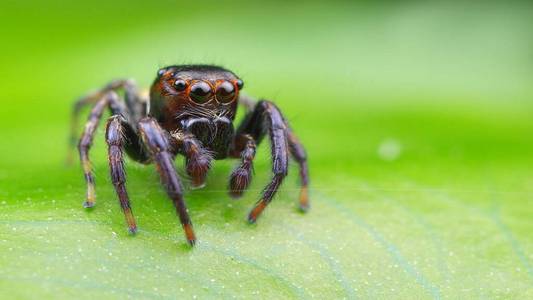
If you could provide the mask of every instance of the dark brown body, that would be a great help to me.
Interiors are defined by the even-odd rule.
[[[271,201],[288,172],[289,154],[299,163],[301,180],[300,209],[304,211],[308,209],[308,171],[305,150],[292,131],[278,108],[272,102],[263,100],[256,103],[239,95],[244,83],[233,73],[220,67],[205,65],[168,66],[159,70],[157,77],[151,87],[149,99],[143,98],[131,80],[115,80],[102,89],[78,101],[75,106],[72,130],[75,131],[79,112],[84,105],[94,103],[87,125],[78,145],[87,186],[87,198],[83,205],[88,208],[94,206],[95,200],[94,179],[88,154],[97,125],[106,107],[113,113],[106,126],[106,138],[111,178],[131,233],[135,233],[137,229],[126,188],[126,181],[123,157],[123,150],[133,159],[142,163],[155,163],[168,195],[174,203],[188,242],[193,245],[196,240],[189,215],[183,198],[182,185],[173,163],[175,156],[180,153],[185,157],[187,174],[190,176],[192,187],[203,187],[213,159],[240,158],[241,162],[232,172],[229,182],[229,190],[232,197],[240,197],[249,185],[251,179],[256,147],[268,134],[272,148],[272,179],[265,188],[260,199],[248,215],[248,221],[253,223]],[[242,123],[235,129],[233,124],[239,102],[248,109]],[[117,93],[119,89],[124,89],[124,100]]]

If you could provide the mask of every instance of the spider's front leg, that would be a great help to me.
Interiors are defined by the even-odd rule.
[[[183,194],[180,180],[175,169],[173,162],[173,156],[168,135],[159,125],[155,119],[146,116],[139,123],[139,131],[144,142],[151,153],[156,164],[162,182],[165,186],[168,196],[172,199],[187,239],[190,245],[194,245],[196,240],[191,221],[183,198]]]
[[[235,140],[233,149],[231,153],[233,157],[238,157],[239,153],[243,160],[240,167],[237,167],[230,178],[230,194],[234,195],[234,191],[239,191],[237,182],[245,182],[242,180],[236,180],[233,178],[247,178],[249,183],[250,176],[250,172],[243,172],[241,168],[247,165],[251,165],[253,158],[250,154],[255,154],[255,144],[251,145],[247,138],[243,140],[242,132],[246,132],[247,128],[251,128],[250,123],[257,122],[257,116],[254,117],[254,109],[263,110],[260,106],[265,104],[256,103],[253,99],[247,96],[240,96],[239,101],[246,110],[247,114],[243,122],[238,131],[242,135],[237,135]],[[310,208],[309,199],[309,172],[306,151],[301,143],[290,127],[287,121],[282,117],[287,132],[288,146],[292,157],[299,164],[299,174],[301,186],[299,200],[299,207],[301,211],[305,212]],[[259,143],[262,136],[260,132],[255,132],[252,142],[255,137]],[[279,109],[272,103],[270,103],[280,114]],[[246,185],[238,194],[242,194],[242,190],[246,188]],[[235,149],[240,149],[237,153]],[[244,177],[246,173],[248,176]]]
[[[287,127],[279,109],[271,101],[259,101],[252,112],[247,115],[237,131],[237,136],[248,134],[259,143],[264,136],[268,131],[271,143],[272,167],[273,176],[270,182],[265,188],[263,192],[262,197],[256,204],[249,214],[248,219],[249,223],[255,223],[256,220],[271,201],[287,174],[288,168],[288,155],[289,151],[288,146],[287,131]]]

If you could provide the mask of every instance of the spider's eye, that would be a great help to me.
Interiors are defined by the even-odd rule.
[[[234,99],[235,95],[235,90],[234,85],[227,81],[224,81],[217,87],[216,94],[217,101],[221,103],[228,103],[232,101]]]
[[[211,89],[210,85],[205,82],[201,81],[199,81],[192,86],[190,90],[190,97],[194,102],[199,103],[203,103],[207,102],[210,98],[211,93]]]
[[[184,80],[180,79],[179,79],[174,82],[174,86],[178,92],[179,90],[180,92],[185,90],[187,86],[187,84]]]
[[[167,69],[164,68],[157,71],[159,72],[157,73],[158,77],[162,76],[165,72],[166,74]]]
[[[236,82],[237,86],[239,90],[242,89],[244,84],[242,80],[238,79]]]

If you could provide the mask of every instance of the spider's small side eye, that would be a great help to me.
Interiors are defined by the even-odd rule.
[[[165,72],[166,74],[167,69],[163,68],[163,69],[158,70],[157,74],[158,76],[159,77],[163,75]]]
[[[191,100],[192,100],[197,103],[204,103],[210,100],[211,93],[211,89],[210,85],[205,82],[201,81],[200,81],[191,86],[190,95]]]
[[[237,86],[239,89],[239,90],[243,88],[244,84],[242,80],[240,79],[239,78],[236,82]]]
[[[228,103],[232,101],[235,97],[235,89],[234,85],[227,81],[225,81],[218,85],[216,92],[216,97],[218,102],[223,103]]]
[[[180,79],[179,79],[174,82],[174,87],[175,87],[177,91],[184,91],[186,89],[187,85],[187,84],[184,80]]]

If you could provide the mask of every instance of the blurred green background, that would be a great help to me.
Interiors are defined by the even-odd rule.
[[[0,299],[122,298],[370,298],[374,299],[505,298],[533,298],[533,99],[533,5],[527,2],[357,2],[344,1],[295,3],[270,1],[263,3],[208,1],[180,3],[176,1],[2,1],[0,9]],[[122,214],[109,181],[102,128],[91,151],[97,179],[97,208],[88,212],[81,207],[85,189],[80,166],[64,167],[70,110],[73,100],[115,78],[134,78],[143,86],[148,87],[160,66],[184,63],[213,63],[227,67],[243,77],[247,94],[274,99],[306,146],[310,157],[312,210],[305,216],[296,211],[298,188],[295,167],[263,217],[252,227],[244,219],[269,177],[268,143],[260,146],[251,190],[239,201],[230,200],[226,192],[227,177],[235,161],[217,161],[205,189],[185,193],[199,241],[195,249],[187,248],[172,205],[159,185],[154,167],[128,163],[129,189],[140,230],[135,238],[127,235]]]

